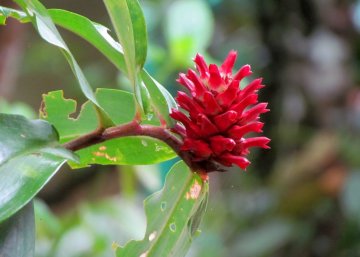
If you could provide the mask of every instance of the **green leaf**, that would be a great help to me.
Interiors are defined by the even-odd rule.
[[[100,164],[107,165],[111,164],[126,165],[140,165],[157,163],[174,158],[176,155],[166,144],[156,139],[145,137],[125,137],[107,141],[75,152],[80,156],[80,162],[76,164],[71,162],[72,168],[78,168],[87,166],[91,164]],[[76,109],[76,101],[69,99],[64,99],[63,91],[55,91],[43,96],[43,106],[41,110],[41,117],[53,124],[59,133],[61,142],[63,143],[90,132],[96,129],[94,118],[94,111],[91,105],[87,102],[82,106],[80,114],[76,119],[69,117]],[[108,89],[97,89],[96,96],[102,108],[108,113],[116,125],[131,122],[135,114],[134,101],[132,94],[120,90]],[[154,120],[147,123],[159,125],[159,121]]]
[[[128,76],[131,82],[134,87],[134,91],[138,102],[143,109],[147,104],[147,99],[142,97],[144,94],[141,89],[141,78],[139,77],[139,73],[143,67],[146,59],[147,49],[147,34],[145,20],[144,16],[139,3],[137,0],[103,0],[107,9],[120,43],[122,45],[123,49],[126,67]]]
[[[4,222],[0,224],[0,257],[30,257],[34,256],[35,240],[35,228],[34,211],[33,202],[30,202],[16,214]]]
[[[59,133],[61,143],[67,142],[73,139],[96,129],[96,123],[95,112],[92,106],[89,102],[84,103],[77,118],[70,117],[76,110],[77,101],[70,99],[65,99],[62,90],[54,91],[47,94],[43,94],[43,104],[40,113],[40,117],[47,120],[56,128]],[[96,90],[96,96],[103,109],[107,111],[114,122],[117,125],[132,121],[135,114],[134,102],[132,94],[124,91],[112,89],[101,88]],[[154,121],[155,125],[159,123]]]
[[[51,123],[55,127],[59,134],[60,140],[59,138],[60,143],[63,143],[87,133],[88,133],[96,129],[97,125],[96,117],[96,113],[90,102],[87,102],[82,106],[79,115],[76,119],[69,116],[77,110],[77,104],[75,100],[69,99],[65,99],[63,95],[63,90],[51,92],[42,96],[43,100],[42,105],[40,111],[40,118],[44,119]]]
[[[71,163],[72,168],[80,168],[85,167],[91,164],[114,165],[145,165],[159,163],[176,157],[175,153],[163,142],[153,138],[136,136],[136,137],[130,136],[132,137],[126,137],[114,139],[89,147],[80,150],[76,152],[80,158],[80,163]]]
[[[168,127],[173,127],[174,123],[173,119],[169,115],[172,109],[177,109],[177,105],[175,101],[169,92],[159,83],[153,78],[152,78],[144,69],[141,74],[143,80],[148,90],[151,97],[151,103],[154,108],[154,111],[158,117],[166,123]]]
[[[10,18],[14,18],[20,21],[21,22],[29,22],[30,20],[28,16],[24,13],[20,11],[10,8],[0,6],[0,25],[5,25],[6,23],[7,18],[12,17]]]
[[[67,159],[77,162],[77,158],[69,151],[61,147],[58,143],[58,135],[51,125],[45,121],[39,120],[30,121],[21,116],[16,115],[0,114],[0,223],[11,216],[29,202],[51,178]]]
[[[106,6],[116,32],[116,33],[123,48],[125,60],[129,77],[135,79],[136,75],[143,67],[146,59],[147,49],[147,34],[145,20],[144,16],[139,3],[137,0],[103,0]]]
[[[126,67],[122,48],[108,33],[108,28],[93,22],[87,18],[77,14],[64,10],[50,9],[49,12],[54,22],[58,25],[78,35],[93,45],[103,54],[121,71],[126,72]],[[151,104],[154,110],[155,114],[160,115],[170,128],[173,124],[173,120],[169,117],[169,113],[172,108],[177,108],[176,102],[167,90],[158,82],[153,78],[142,68],[141,74],[141,78],[149,92],[151,99]]]
[[[137,257],[141,256],[152,257],[164,256],[171,257],[180,257],[185,256],[190,246],[193,236],[197,234],[199,224],[205,211],[208,198],[208,183],[203,181],[198,175],[190,171],[188,167],[181,161],[174,165],[167,177],[164,188],[160,191],[150,196],[144,203],[147,220],[147,227],[144,239],[140,241],[131,241],[124,246],[116,248],[116,257]]]
[[[54,23],[61,27],[70,31],[81,37],[90,43],[109,59],[119,70],[126,72],[126,66],[122,48],[120,44],[113,39],[108,33],[109,29],[102,25],[97,23],[93,22],[86,17],[80,15],[66,10],[56,9],[49,9],[48,11]]]
[[[126,67],[122,48],[108,33],[108,28],[96,23],[81,15],[64,10],[56,9],[50,9],[48,11],[51,17],[56,24],[76,34],[84,39],[94,46],[116,66],[120,70],[126,73]],[[150,95],[152,108],[155,114],[161,116],[161,119],[165,121],[168,127],[173,127],[173,120],[169,117],[169,113],[172,108],[177,108],[176,102],[167,90],[158,82],[153,78],[142,68],[141,77]],[[26,16],[24,12],[18,12],[21,13]],[[17,12],[16,10],[12,10]]]
[[[125,62],[123,50],[119,43],[114,40],[108,33],[108,29],[101,25],[93,22],[85,17],[68,11],[53,9],[48,11],[55,23],[64,28],[73,32],[86,40],[97,48],[102,53],[120,70],[127,74],[127,70]],[[162,119],[166,122],[169,127],[173,125],[172,120],[169,116],[169,111],[173,108],[177,108],[174,100],[167,90],[142,69],[140,82],[143,81],[147,89],[142,89],[139,93],[145,93],[145,97],[147,99],[146,93],[149,93],[151,100],[151,106],[153,110],[157,115],[161,115]],[[138,86],[142,86],[141,82]],[[147,107],[143,105],[144,109]],[[149,106],[147,109],[151,109]],[[146,105],[147,102],[143,103]]]
[[[113,123],[104,110],[100,106],[91,87],[88,82],[83,73],[80,67],[66,44],[59,33],[46,9],[39,1],[35,0],[15,0],[16,3],[18,3],[31,19],[34,26],[37,30],[39,34],[43,39],[49,43],[54,45],[60,48],[68,61],[79,84],[81,89],[84,94],[96,107],[97,112],[99,120],[102,126],[109,127],[113,125]]]

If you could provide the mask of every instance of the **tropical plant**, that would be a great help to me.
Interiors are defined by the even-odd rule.
[[[205,212],[208,198],[208,172],[223,171],[234,164],[245,170],[250,163],[247,156],[251,147],[268,148],[269,139],[265,137],[246,137],[249,132],[261,133],[263,125],[259,120],[261,114],[267,112],[266,103],[258,103],[257,93],[263,86],[259,78],[240,89],[240,81],[251,74],[250,66],[246,65],[233,75],[233,70],[236,59],[236,51],[231,51],[221,66],[213,64],[208,65],[200,54],[194,58],[197,72],[189,68],[187,74],[180,74],[178,82],[187,88],[189,93],[179,92],[175,101],[167,90],[144,69],[147,52],[147,34],[144,16],[137,0],[104,0],[119,42],[109,36],[107,28],[78,14],[58,9],[47,9],[37,0],[15,0],[22,10],[0,7],[0,24],[5,25],[7,18],[13,18],[24,23],[31,23],[45,41],[59,48],[68,61],[86,99],[76,120],[70,116],[76,109],[76,101],[64,97],[63,90],[44,93],[39,120],[29,120],[22,116],[0,113],[0,256],[34,256],[35,233],[33,199],[65,162],[75,169],[95,164],[110,165],[138,165],[159,163],[179,156],[181,160],[170,169],[163,189],[147,198],[144,203],[147,220],[147,229],[143,240],[131,241],[124,246],[115,245],[116,256],[138,257],[163,256],[185,256]],[[133,88],[133,93],[113,89],[99,88],[94,92],[72,53],[55,26],[69,30],[89,42],[127,76]],[[184,110],[179,110],[178,105]]]

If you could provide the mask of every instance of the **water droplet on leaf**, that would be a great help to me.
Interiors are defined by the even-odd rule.
[[[143,253],[138,257],[147,257],[148,251],[147,251]]]
[[[163,203],[162,201],[160,207],[161,211],[165,211],[166,207],[167,207],[167,203],[163,201]]]
[[[155,231],[149,235],[149,240],[150,242],[154,240],[157,234],[157,232]]]
[[[148,113],[146,114],[146,118],[148,121],[152,120],[154,115],[152,114],[154,113]]]
[[[199,229],[197,229],[194,235],[194,236],[198,237],[196,236],[201,236],[199,235],[203,232]]]
[[[160,145],[155,144],[155,151],[158,152],[162,150],[164,148]]]
[[[172,223],[169,225],[170,231],[175,232],[176,232],[176,224],[174,223]]]

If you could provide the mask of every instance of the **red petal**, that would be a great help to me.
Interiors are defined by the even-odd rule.
[[[196,65],[197,70],[199,71],[200,75],[201,78],[205,78],[208,77],[209,70],[207,65],[203,57],[199,54],[197,54],[194,60],[194,61]]]
[[[234,124],[237,120],[238,115],[237,112],[231,110],[215,117],[214,118],[215,125],[219,128],[220,131],[224,131]]]
[[[215,155],[219,155],[223,153],[225,151],[232,151],[236,145],[235,141],[234,140],[230,138],[226,138],[222,136],[215,136],[210,138],[210,144],[211,148],[215,154]]]
[[[194,98],[195,97],[199,99],[202,99],[204,94],[207,90],[206,88],[198,77],[196,73],[193,70],[189,69],[188,72],[187,76],[193,83],[195,87],[196,96],[195,94]]]
[[[221,66],[220,69],[223,73],[227,74],[232,73],[232,70],[234,66],[237,56],[237,52],[233,50],[232,51],[231,50]]]
[[[229,163],[233,163],[241,168],[245,170],[246,168],[250,163],[250,161],[246,158],[242,156],[236,156],[229,153],[224,153],[219,159],[223,160],[224,161]]]
[[[216,91],[220,91],[222,86],[224,86],[223,83],[223,81],[221,77],[220,72],[217,65],[213,64],[210,64],[209,67],[209,71],[210,75],[209,80],[209,85],[211,88],[212,89]]]
[[[211,156],[212,152],[208,144],[201,140],[197,140],[191,139],[187,138],[189,139],[186,139],[182,147],[181,146],[181,150],[189,151],[193,152],[196,156],[196,157],[200,157],[203,159],[205,159]]]
[[[183,92],[179,91],[178,94],[177,98],[176,96],[176,101],[178,102],[179,106],[188,111],[192,119],[196,119],[199,113],[204,113],[204,109],[195,101],[188,96],[188,95]]]
[[[195,87],[192,81],[188,79],[184,73],[180,73],[179,75],[179,79],[178,77],[177,82],[184,86],[190,91],[193,96],[195,92]]]
[[[172,118],[181,122],[185,125],[187,123],[191,122],[185,114],[180,111],[176,109],[172,109],[170,115]]]
[[[271,140],[269,138],[265,137],[256,137],[252,138],[249,138],[244,140],[243,143],[243,148],[258,147],[260,147],[265,149],[269,149],[271,148],[267,145]]]
[[[215,98],[212,93],[211,93],[207,91],[204,95],[204,99],[202,102],[202,104],[204,108],[204,110],[207,115],[215,115],[221,112],[222,110],[222,109],[219,105],[215,99]]]
[[[235,148],[233,149],[232,154],[237,155],[241,155],[245,156],[245,155],[249,154],[249,151],[246,147],[246,150],[243,146],[243,142],[246,140],[243,138],[239,138],[241,139],[235,140],[236,144]]]
[[[241,126],[233,126],[230,130],[229,128],[228,135],[232,138],[237,139],[241,139],[244,135],[248,133],[253,132],[259,133],[262,132],[262,128],[264,124],[261,122],[253,122],[255,123],[251,123]]]
[[[260,114],[265,113],[269,111],[269,109],[266,109],[268,103],[260,103],[256,105],[243,113],[243,115],[241,119],[241,122],[248,122],[253,120],[257,120],[258,119]]]
[[[242,90],[241,91],[241,96],[244,97],[245,97],[251,93],[253,93],[258,90],[264,87],[265,86],[261,84],[262,82],[262,78],[261,78],[253,80],[250,84],[249,84]]]
[[[230,107],[230,109],[236,111],[239,115],[250,105],[257,103],[258,99],[258,95],[256,94],[251,94],[253,95],[249,95],[237,103]]]
[[[202,136],[207,137],[211,135],[215,134],[219,132],[216,126],[203,114],[199,114],[197,119],[197,123],[201,130],[202,134]]]
[[[235,99],[239,90],[239,81],[235,80],[233,80],[227,89],[223,92],[218,94],[216,97],[217,102],[223,107],[227,107],[231,105]]]
[[[240,69],[235,75],[233,78],[235,80],[239,80],[240,82],[243,78],[248,76],[252,74],[251,67],[250,65],[244,65],[244,66],[240,68]]]
[[[201,135],[201,131],[200,130],[185,114],[178,110],[174,109],[172,109],[172,111],[170,114],[171,117],[176,120],[180,121],[186,128],[186,129],[188,136],[197,137],[198,137]]]

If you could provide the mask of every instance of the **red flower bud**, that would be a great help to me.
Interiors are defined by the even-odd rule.
[[[214,116],[214,121],[217,126],[221,131],[225,131],[237,121],[238,113],[234,111],[230,110],[228,111],[215,117]]]
[[[236,143],[233,139],[224,137],[219,135],[215,136],[210,138],[210,144],[213,151],[216,155],[221,155],[223,152],[228,151],[232,151],[236,145]]]
[[[209,69],[206,63],[201,55],[197,54],[194,60],[196,67],[200,74],[201,78],[206,78],[209,74]]]
[[[185,150],[192,151],[197,159],[198,161],[203,160],[208,158],[211,156],[212,152],[208,144],[201,140],[196,140],[188,138],[184,141],[183,147],[182,145],[182,150]]]
[[[187,74],[181,73],[177,81],[189,90],[189,94],[180,91],[176,99],[180,107],[184,109],[187,113],[183,113],[178,110],[173,109],[170,115],[178,122],[172,130],[173,132],[178,134],[184,141],[180,151],[188,151],[192,156],[194,162],[211,161],[215,161],[223,165],[228,166],[236,165],[245,170],[250,163],[246,157],[249,153],[251,147],[269,148],[268,144],[270,139],[263,137],[248,137],[249,133],[261,133],[264,124],[258,121],[262,113],[268,112],[267,103],[258,103],[258,90],[264,87],[262,84],[262,79],[256,79],[247,85],[244,89],[240,89],[239,84],[242,79],[253,74],[249,65],[243,66],[233,77],[232,72],[236,60],[237,52],[231,51],[221,66],[219,67],[214,64],[207,65],[202,56],[198,54],[194,59],[198,73],[189,69]]]

